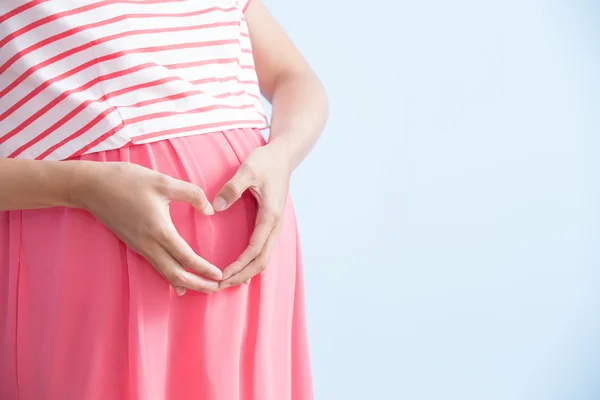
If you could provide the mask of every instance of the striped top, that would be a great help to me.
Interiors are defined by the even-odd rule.
[[[249,0],[0,0],[0,157],[32,159],[61,160],[85,154],[171,138],[237,128],[267,128],[267,120],[261,102],[248,31],[243,15]]]

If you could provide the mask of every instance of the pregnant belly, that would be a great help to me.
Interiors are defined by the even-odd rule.
[[[48,279],[58,276],[74,277],[78,284],[94,285],[106,280],[107,274],[120,274],[123,269],[131,269],[132,265],[117,266],[114,251],[124,251],[124,244],[119,241],[116,236],[86,211],[76,209],[53,208],[24,211],[22,215],[23,240],[19,251],[26,260],[29,271],[42,281],[44,275],[48,274]],[[81,160],[100,162],[131,162],[197,185],[206,192],[208,199],[212,201],[220,189],[234,174],[241,163],[253,149],[265,143],[259,131],[250,129],[194,135],[144,144],[81,156]],[[249,192],[227,210],[208,217],[197,212],[189,203],[171,202],[170,213],[177,231],[197,254],[222,269],[235,260],[247,246],[254,226],[256,213],[256,201]],[[140,265],[144,275],[156,284],[168,286],[165,280],[149,265],[138,255],[127,250],[127,258],[136,257],[135,265]],[[102,271],[93,271],[85,267],[90,257],[104,259],[106,264]],[[199,295],[195,292],[188,291],[189,295]]]
[[[239,129],[230,131],[195,135],[132,146],[127,148],[82,156],[80,159],[94,161],[121,161],[135,163],[176,178],[196,184],[204,190],[211,202],[224,183],[232,177],[241,163],[253,149],[265,143],[259,131],[254,129]],[[247,192],[236,204],[225,212],[209,217],[200,214],[191,205],[184,203],[171,203],[170,208],[172,219],[179,233],[198,254],[222,269],[235,260],[247,245],[253,228],[256,212],[256,204],[254,198]]]

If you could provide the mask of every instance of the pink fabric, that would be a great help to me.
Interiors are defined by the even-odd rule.
[[[305,322],[301,261],[293,207],[288,201],[282,231],[267,270],[245,285],[208,295],[190,292],[180,299],[160,275],[141,257],[131,251],[86,211],[63,208],[0,213],[0,400],[114,400],[127,399],[160,400],[312,400],[312,391]],[[211,200],[253,148],[265,144],[257,130],[238,130],[173,139],[83,156],[85,160],[133,162],[203,186]],[[229,210],[211,217],[200,215],[187,204],[172,203],[171,213],[178,231],[199,255],[223,268],[236,258],[247,245],[253,228],[256,205],[251,195],[246,195]]]

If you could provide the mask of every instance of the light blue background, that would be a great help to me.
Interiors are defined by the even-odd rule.
[[[323,79],[331,101],[331,118],[321,143],[295,174],[293,188],[304,248],[308,316],[316,400],[600,400],[600,27],[599,1],[471,0],[393,0],[381,1],[307,0],[268,0],[264,1]]]

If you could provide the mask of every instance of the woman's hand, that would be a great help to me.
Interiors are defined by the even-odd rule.
[[[181,181],[137,165],[126,163],[86,163],[73,186],[71,200],[73,204],[90,212],[110,229],[133,250],[144,257],[161,273],[180,295],[184,294],[186,288],[206,293],[212,293],[218,289],[218,280],[222,279],[221,270],[197,255],[178,233],[171,219],[168,205],[170,201],[182,201],[192,204],[199,212],[211,216],[214,212],[202,189],[190,183]],[[188,272],[185,268],[189,269],[196,273]]]
[[[220,289],[246,282],[266,268],[276,239],[281,227],[281,222],[288,194],[290,178],[292,169],[283,151],[277,147],[277,143],[270,143],[265,146],[253,150],[245,161],[239,168],[234,177],[225,184],[216,197],[213,204],[216,211],[222,211],[226,209],[239,199],[246,190],[250,191],[256,199],[258,206],[255,229],[250,239],[249,245],[236,261],[224,269]]]

